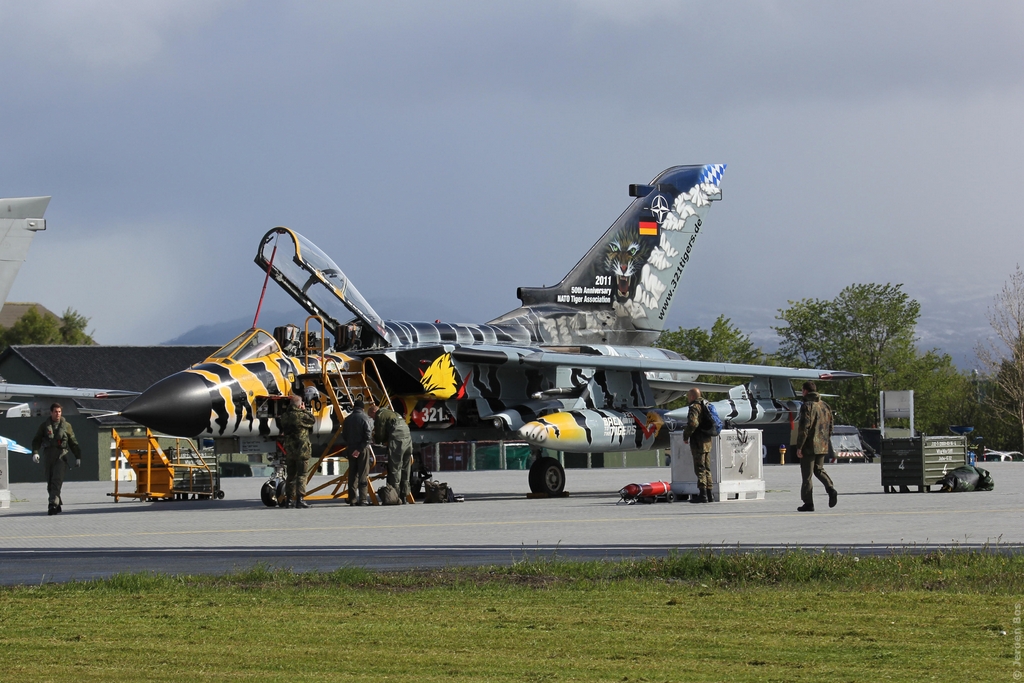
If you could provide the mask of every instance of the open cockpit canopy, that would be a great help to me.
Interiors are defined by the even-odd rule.
[[[387,345],[387,332],[383,321],[331,258],[305,237],[286,227],[276,227],[265,234],[259,246],[255,262],[266,273],[269,266],[270,276],[309,313],[323,318],[329,330],[338,336],[351,326],[342,325],[354,315],[361,321],[363,330],[378,338],[371,346]]]
[[[262,357],[282,350],[276,340],[264,331],[257,329],[251,329],[241,334],[212,354],[209,359],[224,360],[229,359],[239,363],[250,359]]]

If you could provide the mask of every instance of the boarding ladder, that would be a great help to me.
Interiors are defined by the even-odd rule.
[[[118,502],[123,497],[149,501],[223,498],[224,494],[219,485],[219,472],[210,466],[191,440],[176,438],[166,451],[161,446],[158,438],[147,429],[144,436],[122,436],[115,430],[111,430],[116,453],[115,466],[115,492],[108,494]],[[122,456],[136,474],[136,491],[131,493],[119,491],[121,460]]]
[[[366,405],[385,405],[394,408],[376,364],[372,358],[351,361],[343,366],[338,361],[327,356],[325,345],[325,323],[319,316],[309,316],[306,321],[303,339],[303,360],[308,373],[305,377],[314,380],[321,392],[331,403],[334,414],[340,418],[335,429],[315,464],[307,470],[307,485],[327,458],[336,458],[343,453],[345,447],[336,445],[340,437],[345,415],[350,412],[356,399],[361,398]],[[306,491],[305,500],[333,500],[348,497],[347,472]],[[371,483],[385,477],[384,473],[371,475],[368,490],[372,505],[380,504]],[[317,339],[309,334],[309,325],[311,321],[320,323],[321,327],[318,343],[312,343]],[[371,470],[376,462],[376,457],[371,454]],[[320,369],[319,373],[309,372],[316,367]]]

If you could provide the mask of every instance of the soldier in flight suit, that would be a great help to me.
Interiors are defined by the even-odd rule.
[[[829,451],[830,441],[833,429],[833,418],[831,410],[825,402],[821,401],[814,382],[808,381],[803,384],[803,401],[800,411],[796,454],[800,461],[802,478],[801,497],[803,504],[797,511],[814,511],[812,474],[818,478],[824,485],[829,498],[829,507],[834,507],[837,503],[837,492],[830,477],[823,468],[824,460]]]
[[[62,406],[58,403],[53,403],[50,408],[50,418],[40,425],[32,442],[33,461],[39,464],[41,447],[48,494],[48,515],[59,514],[62,510],[61,492],[69,450],[75,455],[77,468],[81,466],[81,451],[72,427],[62,416]]]
[[[342,435],[347,447],[347,456],[349,460],[348,477],[348,489],[347,500],[349,505],[368,505],[368,485],[369,463],[372,452],[370,444],[373,436],[373,421],[364,411],[364,402],[358,398],[354,401],[353,410],[345,419],[342,428]],[[358,502],[355,498],[358,492]]]
[[[412,460],[412,444],[410,431],[403,417],[388,408],[371,406],[366,413],[374,420],[374,443],[388,445],[388,463],[387,482],[398,494],[402,504],[406,504],[410,490],[410,483]]]
[[[698,486],[699,494],[690,501],[694,503],[704,503],[713,502],[713,484],[710,467],[710,455],[712,443],[712,437],[703,433],[700,428],[702,411],[707,409],[704,404],[700,390],[692,387],[687,394],[689,405],[687,424],[683,435],[685,443],[689,443]]]
[[[310,432],[315,424],[315,418],[305,408],[302,398],[296,395],[290,395],[288,405],[278,420],[282,444],[285,451],[286,461],[286,499],[284,507],[307,508],[311,505],[305,501],[306,471],[308,462],[311,456]]]

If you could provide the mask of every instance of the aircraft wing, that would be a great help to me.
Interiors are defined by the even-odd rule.
[[[120,390],[66,387],[42,385],[36,385],[14,384],[0,381],[0,401],[7,401],[16,397],[30,397],[88,399],[121,398],[136,396],[139,392]]]
[[[6,446],[9,452],[27,454],[32,454],[31,450],[19,444],[14,440],[6,437],[0,436],[0,445]]]
[[[28,417],[46,414],[49,408],[48,402],[52,399],[110,399],[136,396],[139,392],[132,391],[38,385],[14,384],[0,381],[0,411],[8,418]],[[88,409],[66,404],[64,410],[65,415],[98,413],[103,414],[107,412]],[[21,402],[13,399],[36,399],[26,402]]]
[[[776,366],[709,362],[675,359],[664,359],[593,355],[550,352],[535,352],[520,356],[520,363],[535,367],[582,367],[606,370],[660,372],[693,373],[700,375],[710,375],[818,380],[851,379],[866,376],[860,373],[817,369],[802,369]]]

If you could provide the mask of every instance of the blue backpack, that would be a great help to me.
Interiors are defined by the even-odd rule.
[[[702,401],[703,409],[700,422],[700,430],[704,435],[713,437],[720,435],[723,428],[723,423],[714,405],[706,401]]]

